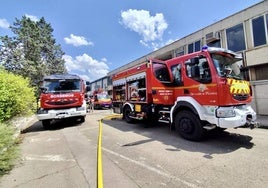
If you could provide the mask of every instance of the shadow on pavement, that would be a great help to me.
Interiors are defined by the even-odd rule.
[[[176,131],[171,131],[168,125],[162,124],[157,125],[146,128],[141,123],[131,124],[126,123],[124,120],[118,119],[114,120],[106,120],[102,121],[107,125],[115,128],[123,132],[133,132],[144,136],[148,138],[130,143],[126,143],[121,146],[123,147],[130,146],[134,147],[137,145],[145,144],[154,140],[159,141],[163,143],[167,146],[166,151],[171,152],[178,152],[182,150],[193,152],[200,152],[204,154],[203,157],[210,159],[212,159],[214,154],[223,154],[232,152],[241,148],[250,149],[255,145],[251,142],[252,138],[251,136],[235,133],[233,133],[229,130],[223,131],[218,131],[208,132],[203,141],[198,142],[194,142],[186,140],[180,137]]]
[[[20,132],[23,134],[23,133],[34,132],[48,131],[52,131],[61,129],[70,127],[77,126],[81,125],[82,123],[79,119],[71,118],[66,118],[68,119],[57,120],[53,120],[51,123],[51,128],[49,129],[44,129],[41,121],[37,121],[35,122],[27,128]]]

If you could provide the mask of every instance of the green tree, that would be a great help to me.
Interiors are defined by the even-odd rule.
[[[21,20],[16,18],[14,23],[10,28],[14,35],[13,37],[5,36],[0,36],[0,64],[5,67],[5,69],[11,72],[30,78],[32,84],[34,84],[38,81],[42,79],[43,76],[48,75],[55,73],[66,73],[65,62],[61,57],[65,54],[61,49],[60,45],[56,44],[56,40],[54,39],[52,34],[53,30],[50,24],[46,23],[45,19],[43,17],[38,21],[34,21],[24,15]]]
[[[35,92],[34,88],[29,86],[30,84],[29,79],[27,78],[23,78],[22,76],[11,73],[4,70],[0,68],[0,122],[3,122],[8,120],[15,116],[25,116],[32,113],[36,107],[36,103]]]

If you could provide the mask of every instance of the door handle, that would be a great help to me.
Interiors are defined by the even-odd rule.
[[[184,89],[184,94],[190,94],[190,91],[188,89]]]

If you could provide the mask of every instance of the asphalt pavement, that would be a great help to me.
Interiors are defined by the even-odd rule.
[[[66,183],[62,187],[96,187],[96,174],[91,173],[96,171],[96,146],[89,147],[89,140],[79,134],[81,133],[71,130],[64,130],[62,131],[66,138],[70,138],[72,140],[60,139],[58,132],[56,133],[46,140],[46,143],[42,142],[52,153],[55,152],[55,143],[57,143],[62,146],[61,152],[65,154],[66,158],[58,158],[47,156],[49,158],[40,158],[39,155],[30,155],[26,153],[21,154],[28,160],[24,161],[27,165],[19,164],[17,165],[17,169],[10,174],[0,178],[0,187],[28,187],[29,185],[35,187],[45,187],[44,181],[50,181],[50,185],[54,185],[54,187],[61,187],[60,182]],[[113,179],[116,176],[124,177],[117,185],[129,187],[137,187],[130,179],[117,168],[104,156],[104,164],[112,169],[114,175],[105,178],[105,185],[110,185],[107,187],[114,187],[115,183]],[[33,137],[25,141],[32,143],[29,148],[24,146],[24,151],[28,151],[34,149],[39,150],[38,154],[43,153],[42,148],[38,142],[43,138],[37,138]],[[35,116],[22,120],[22,123],[17,127],[20,131],[26,129],[36,121]],[[260,128],[268,129],[268,116],[263,116],[259,115],[257,119],[260,124]],[[90,156],[95,159],[91,161],[85,160],[84,155],[72,157],[72,155],[76,154],[78,149],[88,152],[86,156]],[[45,170],[49,164],[50,160],[52,164],[56,161],[63,163],[59,166],[48,167],[51,173],[46,174]],[[63,141],[64,142],[68,142],[71,148],[65,148]],[[81,142],[77,143],[77,138],[79,137],[83,138]],[[64,171],[64,169],[72,169],[61,174],[58,172]],[[32,136],[36,136],[37,132],[32,131]],[[55,178],[60,181],[54,182]],[[70,134],[73,136],[65,136]],[[41,163],[40,161],[45,161]],[[37,178],[32,178],[36,176]]]
[[[267,128],[268,130],[268,116],[264,115],[258,115],[257,118],[257,122],[261,123],[260,124],[260,128]]]

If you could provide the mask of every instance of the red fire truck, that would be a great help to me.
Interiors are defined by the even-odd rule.
[[[174,129],[184,138],[190,140],[199,140],[203,137],[205,132],[216,128],[219,129],[243,127],[248,127],[253,128],[257,125],[256,118],[256,114],[249,104],[251,102],[252,94],[249,82],[243,79],[241,68],[243,64],[242,56],[226,49],[210,47],[203,47],[201,51],[185,55],[165,61],[152,59],[144,63],[113,75],[113,104],[114,112],[119,113],[123,113],[123,117],[128,123],[138,120],[150,120],[147,122],[161,122],[168,123],[172,129]]]
[[[43,79],[41,89],[41,93],[39,101],[40,103],[40,107],[37,112],[37,118],[41,121],[44,128],[47,129],[51,127],[51,120],[58,119],[74,117],[80,118],[82,122],[85,120],[86,112],[86,106],[85,95],[87,87],[85,86],[84,82],[80,77],[76,75],[66,74],[53,74],[55,75],[45,76]]]
[[[94,108],[98,109],[107,108],[111,108],[112,106],[112,101],[110,96],[109,96],[107,92],[102,89],[98,89],[93,92],[94,104]]]

